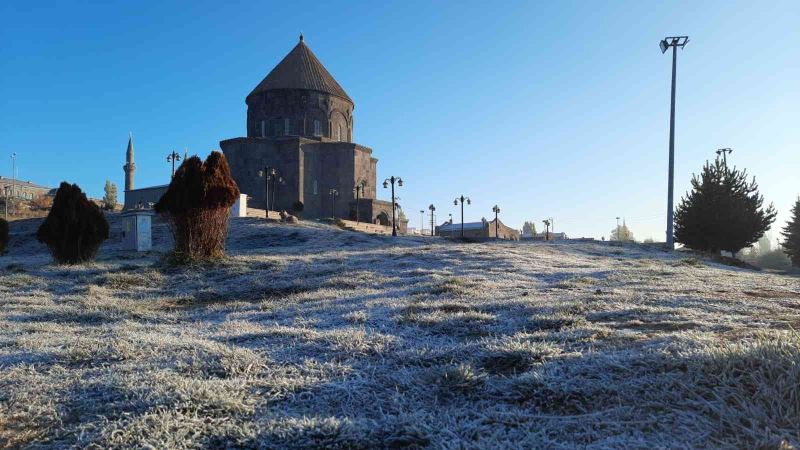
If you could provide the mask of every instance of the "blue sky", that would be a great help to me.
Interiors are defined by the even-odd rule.
[[[676,201],[688,189],[691,176],[720,147],[733,147],[731,162],[755,175],[764,196],[778,208],[781,227],[800,190],[800,2],[484,2],[273,2],[57,2],[53,5],[14,1],[0,4],[0,174],[10,175],[10,153],[17,152],[20,178],[51,186],[68,179],[98,198],[107,177],[122,187],[125,149],[129,130],[135,135],[138,186],[166,183],[170,170],[164,157],[173,149],[206,155],[223,139],[245,135],[245,96],[294,45],[302,31],[306,42],[355,101],[355,141],[374,148],[380,179],[399,174],[407,183],[398,193],[413,226],[419,224],[419,210],[435,203],[440,221],[457,212],[451,200],[462,193],[474,201],[466,210],[467,221],[491,216],[491,206],[500,205],[502,220],[512,226],[553,217],[557,230],[576,236],[608,236],[617,216],[624,216],[636,237],[663,239],[665,229],[670,57],[659,52],[658,42],[663,36],[689,34],[691,43],[679,54],[676,147]]]

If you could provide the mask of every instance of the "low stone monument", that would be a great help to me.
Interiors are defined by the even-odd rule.
[[[128,250],[133,250],[141,252],[152,250],[152,219],[153,213],[151,210],[133,209],[122,214],[123,222],[123,249]]]

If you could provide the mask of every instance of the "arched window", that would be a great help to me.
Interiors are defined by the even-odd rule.
[[[314,136],[321,136],[322,132],[321,129],[321,124],[319,120],[314,120]]]
[[[290,133],[290,119],[286,118],[284,120],[284,135],[289,135]]]
[[[265,120],[261,120],[261,138],[266,137],[266,122]]]
[[[339,141],[343,140],[341,138],[341,125],[337,125],[337,140]]]

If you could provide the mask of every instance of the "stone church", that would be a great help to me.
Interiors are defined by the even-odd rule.
[[[265,173],[275,173],[269,186],[269,209],[295,212],[307,219],[332,217],[356,219],[356,210],[361,221],[391,225],[392,202],[377,200],[376,160],[373,156],[372,149],[354,142],[354,102],[312,52],[301,35],[299,42],[246,97],[247,111],[246,136],[221,141],[220,146],[230,165],[232,173],[241,191],[251,197],[250,204],[261,209],[267,206]],[[399,231],[405,232],[408,223],[398,221]],[[356,186],[362,187],[356,201]]]

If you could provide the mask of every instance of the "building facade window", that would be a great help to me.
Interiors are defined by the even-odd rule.
[[[314,136],[321,136],[322,132],[321,129],[321,124],[319,120],[314,120]]]
[[[313,180],[313,193],[314,195],[318,195],[318,184],[317,180]]]
[[[289,135],[290,133],[290,119],[286,118],[285,120],[284,118],[284,133],[285,135]]]
[[[265,120],[261,120],[261,136],[262,138],[266,137],[266,122]]]

